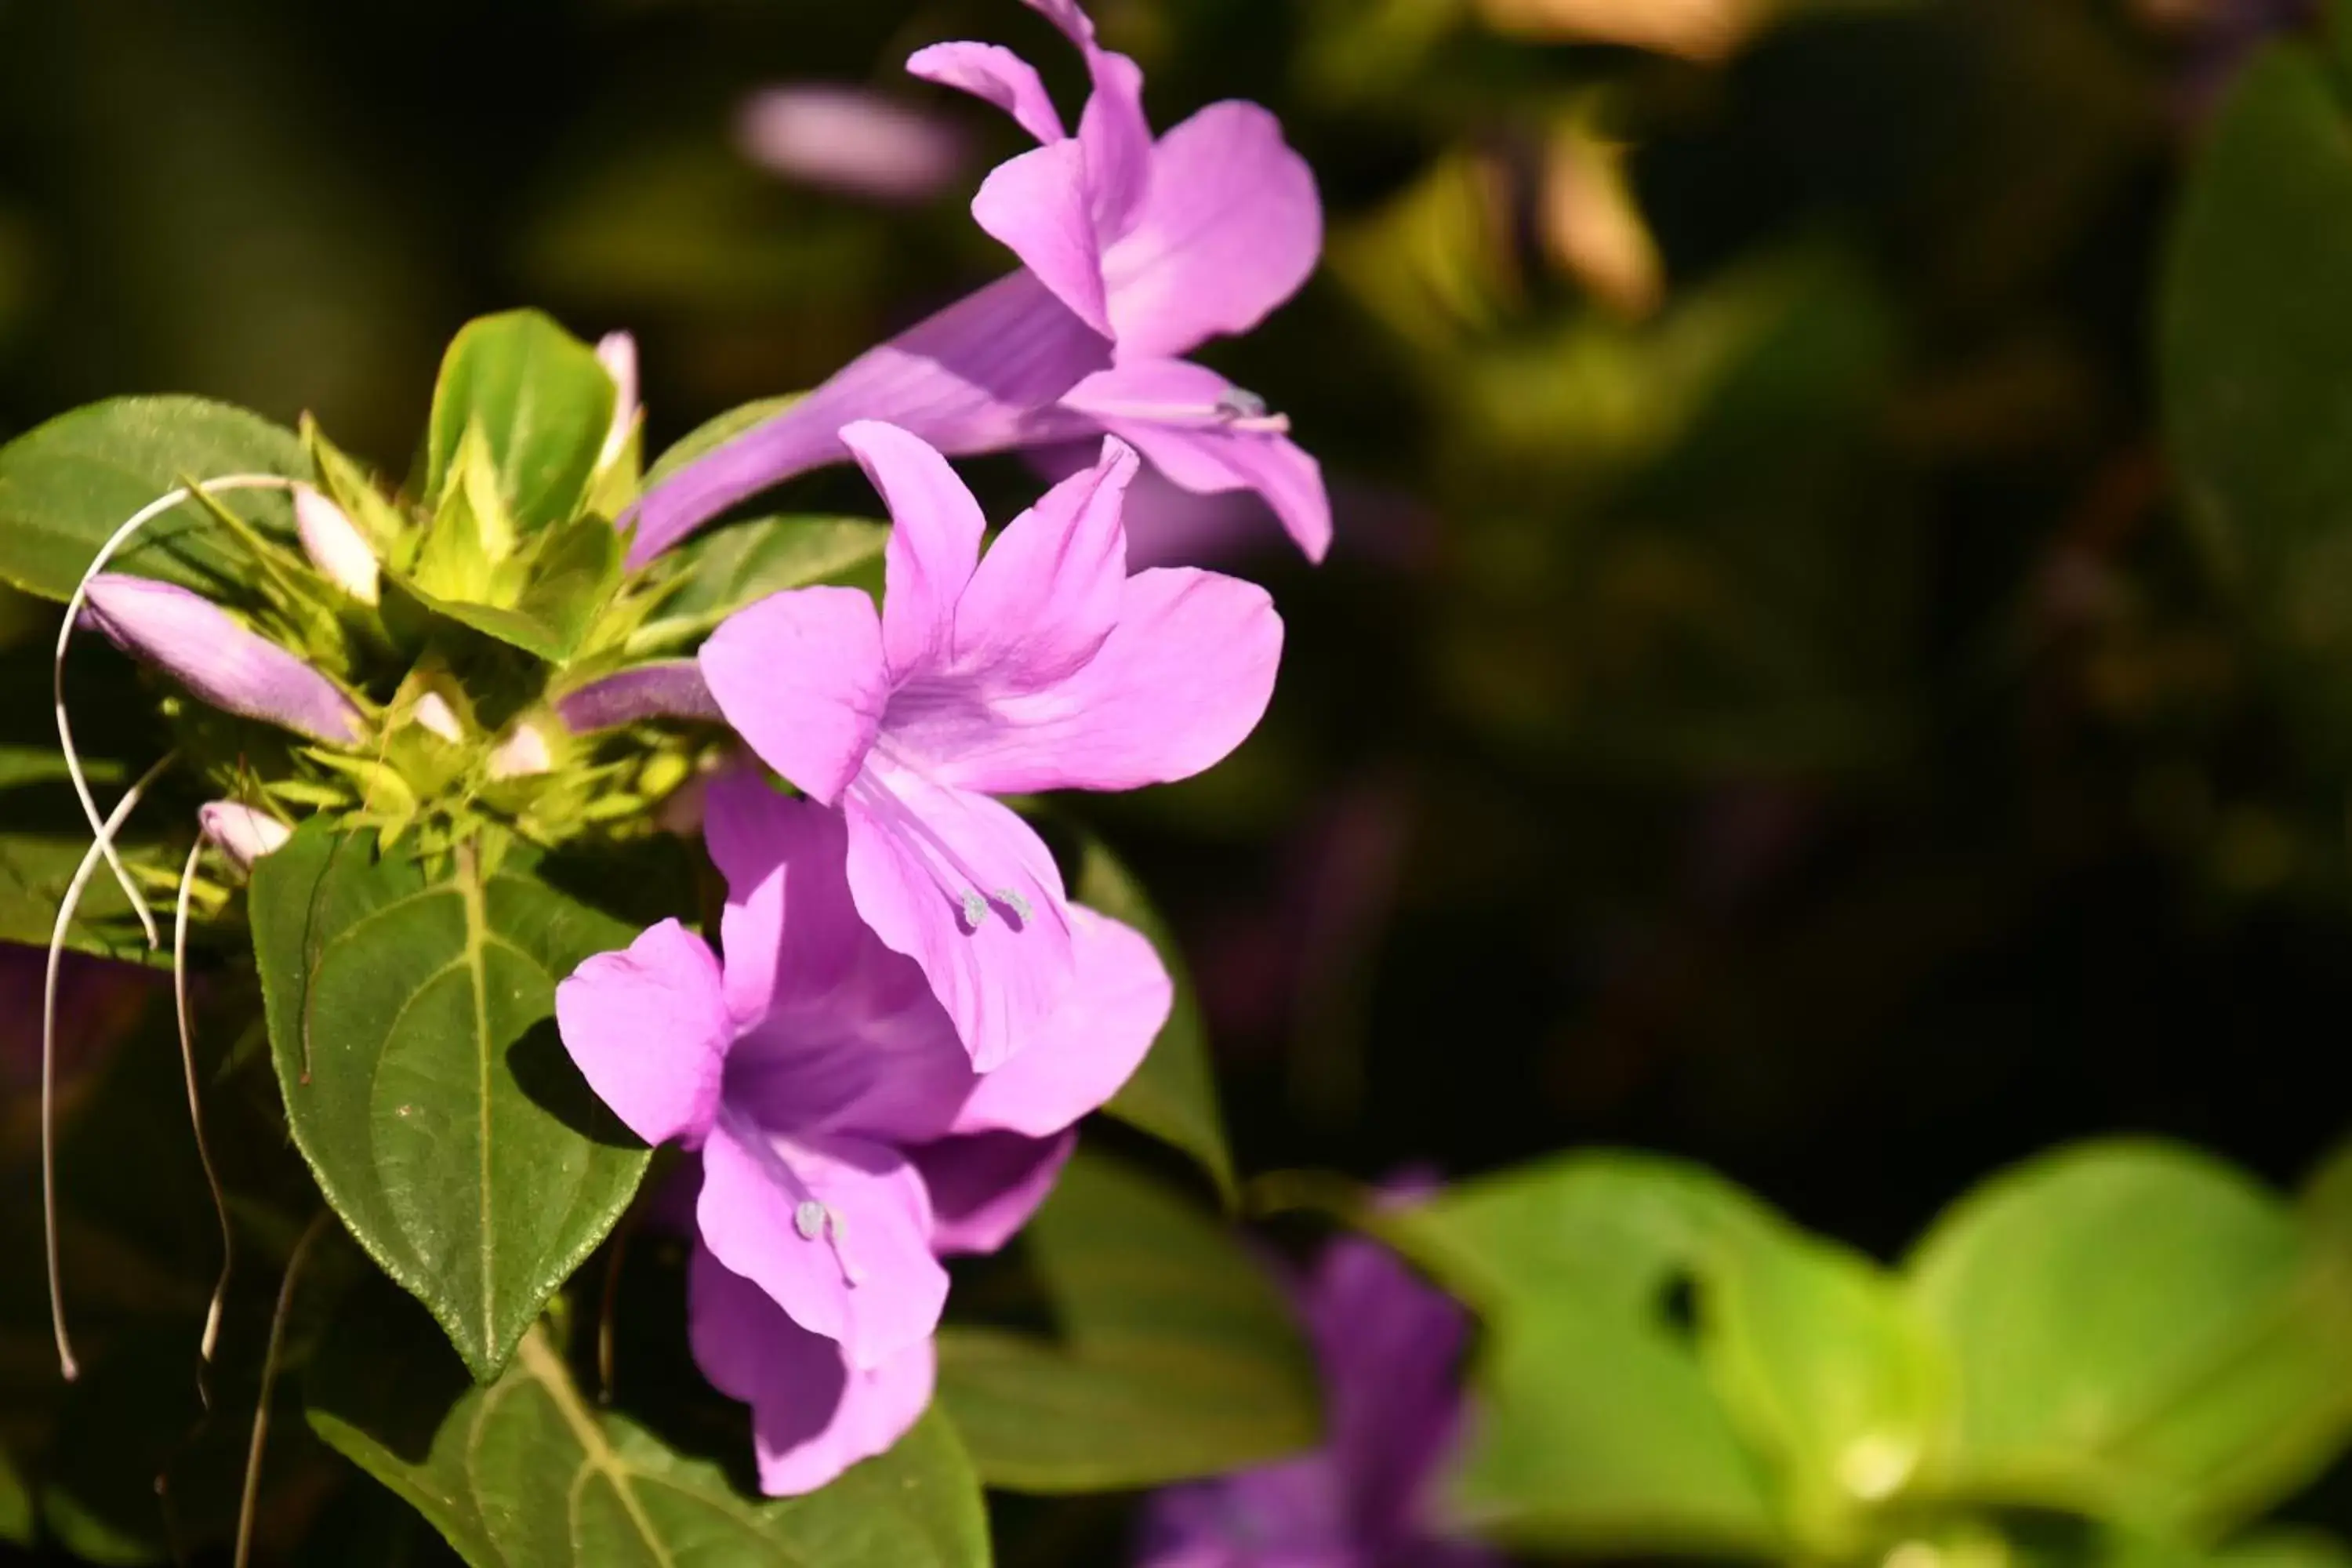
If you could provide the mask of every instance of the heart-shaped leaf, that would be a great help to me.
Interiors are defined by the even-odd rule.
[[[1043,1288],[1056,1338],[992,1328],[947,1328],[940,1334],[940,1395],[987,1482],[1021,1490],[1049,1493],[1135,1488],[1214,1474],[1286,1457],[1314,1443],[1319,1426],[1317,1374],[1284,1300],[1262,1268],[1223,1224],[1132,1170],[1082,1151],[1022,1238]]]
[[[129,518],[179,486],[184,475],[207,479],[236,473],[308,477],[310,464],[298,436],[243,409],[191,396],[116,398],[78,409],[45,423],[0,449],[0,579],[56,601],[66,601],[100,547]],[[185,504],[155,520],[111,559],[113,568],[200,587],[242,573],[238,556],[224,551],[217,527],[196,505]],[[265,530],[291,535],[291,505],[283,495],[257,491],[236,496],[237,514]]]
[[[541,883],[514,857],[493,874],[468,844],[439,875],[414,860],[373,853],[371,837],[314,822],[257,867],[250,895],[251,919],[277,1070],[294,1137],[328,1198],[369,1255],[433,1312],[478,1378],[494,1375],[556,1289],[606,1234],[635,1191],[649,1154],[600,1104],[563,1052],[553,1026],[553,986],[590,954],[626,945],[630,929]]]

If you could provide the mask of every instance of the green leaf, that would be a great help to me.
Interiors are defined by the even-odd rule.
[[[1213,1474],[1284,1458],[1314,1443],[1318,1429],[1317,1375],[1280,1292],[1227,1228],[1134,1171],[1081,1151],[1022,1240],[1045,1291],[1055,1338],[1003,1329],[951,1326],[940,1331],[940,1396],[988,1483],[1029,1492],[1055,1493],[1139,1488]]]
[[[2234,1169],[2192,1151],[2153,1142],[2109,1142],[2072,1148],[2003,1174],[1966,1197],[1934,1226],[1906,1264],[1911,1297],[1952,1347],[1957,1378],[1955,1415],[1941,1449],[1941,1487],[1984,1499],[2074,1509],[2161,1533],[2209,1535],[2254,1515],[2318,1473],[2352,1427],[2352,1260],[2284,1202]]]
[[[758,400],[715,416],[662,453],[652,465],[645,477],[645,488],[648,489],[700,457],[708,455],[730,440],[789,409],[802,395],[795,394]]]
[[[1230,1207],[1237,1199],[1236,1174],[1226,1138],[1198,998],[1176,942],[1134,879],[1100,842],[1087,837],[1074,896],[1079,901],[1135,928],[1150,941],[1175,982],[1175,1002],[1169,1020],[1134,1076],[1103,1109],[1112,1115],[1191,1155],[1209,1173]]]
[[[2215,1568],[2352,1568],[2352,1550],[2333,1537],[2313,1530],[2273,1527],[2238,1540],[2208,1555],[2206,1561]]]
[[[189,396],[118,398],[83,407],[49,421],[0,448],[0,579],[59,603],[67,599],[102,544],[135,513],[179,486],[183,475],[206,479],[246,473],[308,477],[310,464],[296,435],[240,408]],[[200,507],[185,503],[151,522],[112,559],[114,568],[196,586],[241,578],[246,568]],[[283,495],[255,491],[231,496],[240,514],[270,531],[291,534],[290,502]]]
[[[493,875],[479,870],[471,844],[437,877],[413,860],[371,854],[369,835],[340,834],[316,819],[256,868],[248,902],[276,1067],[294,1139],[329,1199],[369,1255],[433,1312],[478,1378],[494,1375],[554,1291],[610,1229],[635,1189],[649,1152],[604,1109],[565,1056],[552,1023],[553,986],[589,955],[627,945],[632,931],[537,880],[514,855]]]
[[[32,1544],[35,1519],[34,1498],[28,1484],[7,1451],[0,1447],[0,1542],[26,1548]]]
[[[855,1468],[828,1488],[803,1499],[772,1501],[742,1495],[718,1466],[681,1456],[624,1417],[590,1407],[543,1326],[527,1333],[510,1367],[493,1385],[470,1387],[422,1331],[403,1334],[395,1323],[386,1335],[339,1329],[304,1379],[310,1423],[326,1441],[416,1508],[474,1568],[596,1568],[641,1563],[687,1568],[982,1568],[990,1561],[984,1510],[977,1481],[949,1426],[933,1413],[886,1454]]]
[[[663,582],[679,584],[661,601],[658,616],[631,637],[632,650],[641,652],[698,639],[739,608],[779,591],[867,575],[882,556],[889,534],[888,525],[866,519],[779,515],[730,525],[697,536],[664,553],[658,567]]]
[[[1732,1237],[1727,1255],[1707,1271],[1699,1304],[1702,1359],[1717,1395],[1750,1444],[1774,1459],[1789,1527],[1813,1554],[1848,1556],[1866,1544],[1866,1514],[1872,1507],[1895,1496],[1919,1471],[1948,1409],[1950,1378],[1942,1346],[1887,1274],[1866,1258],[1787,1227]]]
[[[478,319],[460,331],[445,357],[433,404],[428,434],[425,494],[440,498],[469,425],[478,428],[488,440],[499,476],[500,493],[518,524],[526,530],[572,518],[581,506],[613,417],[616,389],[592,349],[540,311],[520,310]]]
[[[538,535],[520,595],[511,607],[442,597],[412,584],[406,590],[426,608],[552,663],[561,664],[572,658],[618,586],[622,567],[620,536],[606,520],[591,515],[553,526]]]
[[[2309,48],[2284,46],[2270,48],[2246,68],[2203,142],[2170,244],[2161,298],[2160,369],[2169,447],[2189,507],[2221,567],[2246,596],[2250,625],[2284,663],[2279,688],[2315,735],[2342,756],[2352,710],[2352,383],[2341,372],[2352,353],[2352,304],[2341,284],[2352,264],[2352,126],[2323,61]]]
[[[60,900],[89,842],[89,837],[0,832],[0,942],[46,948],[50,940]],[[131,962],[167,964],[168,954],[151,952],[122,893],[111,877],[102,869],[88,880],[75,921],[67,928],[66,946],[75,951]],[[135,846],[124,845],[127,858],[136,859]],[[0,795],[0,810],[10,805],[10,795]]]
[[[1472,1373],[1480,1414],[1453,1494],[1454,1510],[1485,1535],[1533,1550],[1779,1553],[1786,1544],[1764,1462],[1749,1451],[1700,1360],[1697,1322],[1678,1321],[1674,1306],[1685,1295],[1701,1320],[1709,1312],[1708,1289],[1741,1254],[1769,1242],[1778,1221],[1736,1188],[1703,1172],[1664,1159],[1597,1152],[1555,1160],[1449,1190],[1380,1227],[1480,1310],[1487,1332]]]

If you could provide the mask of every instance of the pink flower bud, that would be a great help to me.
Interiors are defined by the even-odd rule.
[[[535,724],[527,721],[517,725],[494,749],[488,761],[488,775],[493,782],[544,774],[553,768],[553,757],[545,733]]]
[[[720,714],[698,664],[692,658],[656,661],[625,669],[573,689],[556,700],[557,714],[573,733],[584,733],[656,718],[672,717],[720,721]]]
[[[625,447],[639,413],[639,381],[636,347],[633,336],[625,331],[614,331],[601,339],[594,353],[614,384],[616,395],[612,421],[596,465],[600,470],[611,467]]]
[[[199,807],[198,816],[203,835],[241,871],[249,870],[254,862],[283,847],[292,836],[292,828],[260,810],[238,802],[212,802]]]
[[[361,739],[362,713],[331,680],[299,658],[250,630],[214,604],[184,587],[137,576],[106,573],[91,579],[86,587],[86,619],[124,651],[162,669],[210,707],[276,725],[326,743],[349,746]]]
[[[311,565],[357,602],[373,606],[379,602],[381,568],[371,545],[350,518],[333,501],[311,487],[297,485],[293,491],[299,537]]]
[[[463,727],[450,705],[441,694],[428,690],[416,702],[411,715],[411,721],[450,745],[461,744],[465,738]]]

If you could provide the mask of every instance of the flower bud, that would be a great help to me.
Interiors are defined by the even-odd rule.
[[[379,603],[381,569],[372,546],[345,512],[325,495],[310,486],[299,485],[294,488],[294,505],[299,541],[313,567],[356,601],[372,606]]]
[[[249,870],[254,862],[283,847],[292,836],[291,827],[251,805],[222,800],[201,805],[197,814],[202,832],[241,872]]]
[[[493,750],[488,761],[487,773],[492,781],[503,781],[547,773],[555,763],[546,735],[538,725],[527,720],[515,727]]]
[[[639,413],[639,383],[636,348],[633,336],[625,331],[614,331],[601,339],[594,353],[614,383],[616,393],[612,421],[596,465],[599,471],[610,467],[625,451]]]
[[[446,700],[439,692],[426,691],[416,702],[411,713],[411,721],[451,745],[462,744],[465,737],[463,726]]]
[[[669,717],[720,721],[722,717],[695,659],[661,660],[630,668],[586,684],[559,698],[555,704],[559,717],[573,733],[585,733],[656,718]]]
[[[163,670],[210,707],[276,725],[331,745],[350,745],[361,739],[363,720],[357,707],[325,676],[295,655],[257,635],[201,595],[174,584],[131,575],[105,574],[91,579],[86,588],[85,619],[126,652]]]

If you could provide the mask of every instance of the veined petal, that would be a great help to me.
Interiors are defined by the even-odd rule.
[[[1089,174],[1089,155],[1080,141],[1062,141],[1045,145],[1002,163],[985,178],[970,208],[978,226],[1008,247],[1074,313],[1106,338],[1112,336]]]
[[[208,706],[284,728],[325,743],[348,746],[362,735],[362,714],[331,680],[293,654],[250,630],[202,595],[177,585],[137,576],[102,573],[86,585],[87,620],[127,653],[160,668]]]
[[[1041,143],[1058,142],[1067,137],[1062,121],[1034,67],[1011,50],[996,45],[975,42],[945,42],[919,50],[907,61],[907,71],[919,79],[969,93],[1003,110]]]
[[[1189,568],[1147,570],[1127,579],[1119,623],[1095,658],[1073,677],[1048,690],[998,699],[970,726],[965,748],[929,770],[942,784],[991,795],[1064,789],[1123,790],[1189,777],[1220,762],[1252,731],[1271,698],[1282,644],[1282,624],[1264,589],[1238,579]]]
[[[782,592],[740,610],[721,625],[701,649],[698,663],[712,696],[727,721],[765,762],[811,797],[830,804],[840,796],[871,749],[889,689],[883,655],[883,627],[869,596],[856,589],[824,586]]]
[[[717,721],[723,717],[697,661],[689,658],[656,661],[628,668],[576,688],[558,698],[553,705],[565,726],[575,733],[585,733],[657,718],[673,717]]]
[[[948,1279],[929,1250],[930,1206],[920,1175],[898,1152],[876,1142],[841,1137],[782,1135],[755,1127],[730,1110],[723,1111],[703,1150],[704,1178],[696,1210],[702,1242],[724,1266],[751,1280],[803,1329],[840,1342],[851,1368],[871,1370],[929,1337],[938,1323]]]
[[[637,568],[735,503],[796,475],[847,458],[840,431],[848,423],[869,418],[896,424],[950,455],[992,451],[1021,444],[1026,418],[1111,360],[1111,345],[1024,269],[1002,278],[859,357],[783,412],[689,464],[653,488],[631,514],[635,528],[627,563]]]
[[[1086,51],[1093,90],[1082,112],[1077,142],[1085,150],[1090,212],[1097,232],[1106,246],[1131,230],[1144,212],[1153,176],[1153,140],[1141,101],[1144,75],[1130,58],[1089,46]]]
[[[1310,168],[1284,141],[1278,120],[1258,105],[1232,101],[1211,105],[1171,131],[1153,151],[1148,198],[1136,223],[1105,251],[1104,266],[1120,358],[1180,356],[1210,337],[1248,331],[1295,293],[1315,268],[1323,240],[1320,202]]]
[[[1111,1099],[1138,1068],[1171,1014],[1172,981],[1148,941],[1133,929],[1081,905],[1069,906],[1074,942],[1075,977],[1063,1003],[1021,1051],[995,1070],[981,1075],[953,1123],[956,1133],[1000,1131],[1043,1138],[1060,1132]]]
[[[1183,416],[1155,417],[1149,404],[1133,395],[1139,389],[1134,373],[1179,366],[1221,384],[1215,374],[1180,361],[1161,361],[1105,372],[1079,384],[1063,403],[1138,447],[1169,480],[1199,495],[1248,489],[1263,497],[1310,561],[1319,562],[1327,555],[1333,531],[1331,507],[1318,462],[1270,422],[1243,417],[1206,422]]]
[[[973,1082],[967,1054],[917,964],[882,944],[858,916],[846,882],[846,828],[840,811],[778,795],[748,773],[715,779],[709,789],[708,842],[730,889],[722,919],[727,998],[744,1033],[729,1059],[726,1096],[765,1127],[844,1132],[897,1142],[934,1138],[947,1131]]]
[[[843,797],[848,826],[848,878],[858,911],[885,944],[916,961],[980,1072],[991,1071],[1014,1057],[1062,1002],[1073,974],[1072,935],[1061,878],[1045,846],[1016,814],[987,796],[946,787],[911,771],[887,764],[869,767]]]
[[[978,503],[940,451],[905,429],[872,420],[845,426],[840,436],[883,498],[894,521],[885,557],[886,587],[881,623],[883,650],[894,684],[935,663],[946,653],[956,604],[976,568],[986,522]]]
[[[670,919],[646,931],[626,951],[599,954],[584,962],[556,988],[556,1014],[561,1036],[571,1057],[600,1097],[629,1128],[648,1143],[701,1141],[711,1127],[719,1101],[723,1063],[735,1029],[724,1005],[719,965],[703,942]]]
[[[929,1404],[935,1378],[936,1349],[928,1336],[869,1371],[852,1371],[838,1343],[800,1328],[755,1283],[727,1268],[706,1248],[698,1247],[688,1268],[688,1333],[697,1365],[719,1391],[751,1406],[761,1489],[770,1496],[798,1496],[819,1489],[859,1461],[884,1453],[911,1428]]]
[[[1030,510],[1010,523],[990,547],[956,606],[950,666],[960,678],[979,679],[992,689],[1037,689],[1066,678],[1094,657],[1118,621],[1127,572],[1123,510],[1125,496],[1139,465],[1133,449],[1116,440],[1106,442],[1097,464],[1057,484]]]
[[[912,1154],[929,1191],[934,1213],[933,1246],[941,1256],[982,1255],[997,1251],[1024,1226],[1049,1194],[1076,1145],[1076,1132],[1066,1131],[1051,1137],[1033,1138],[1001,1131],[955,1137],[920,1146]]]

